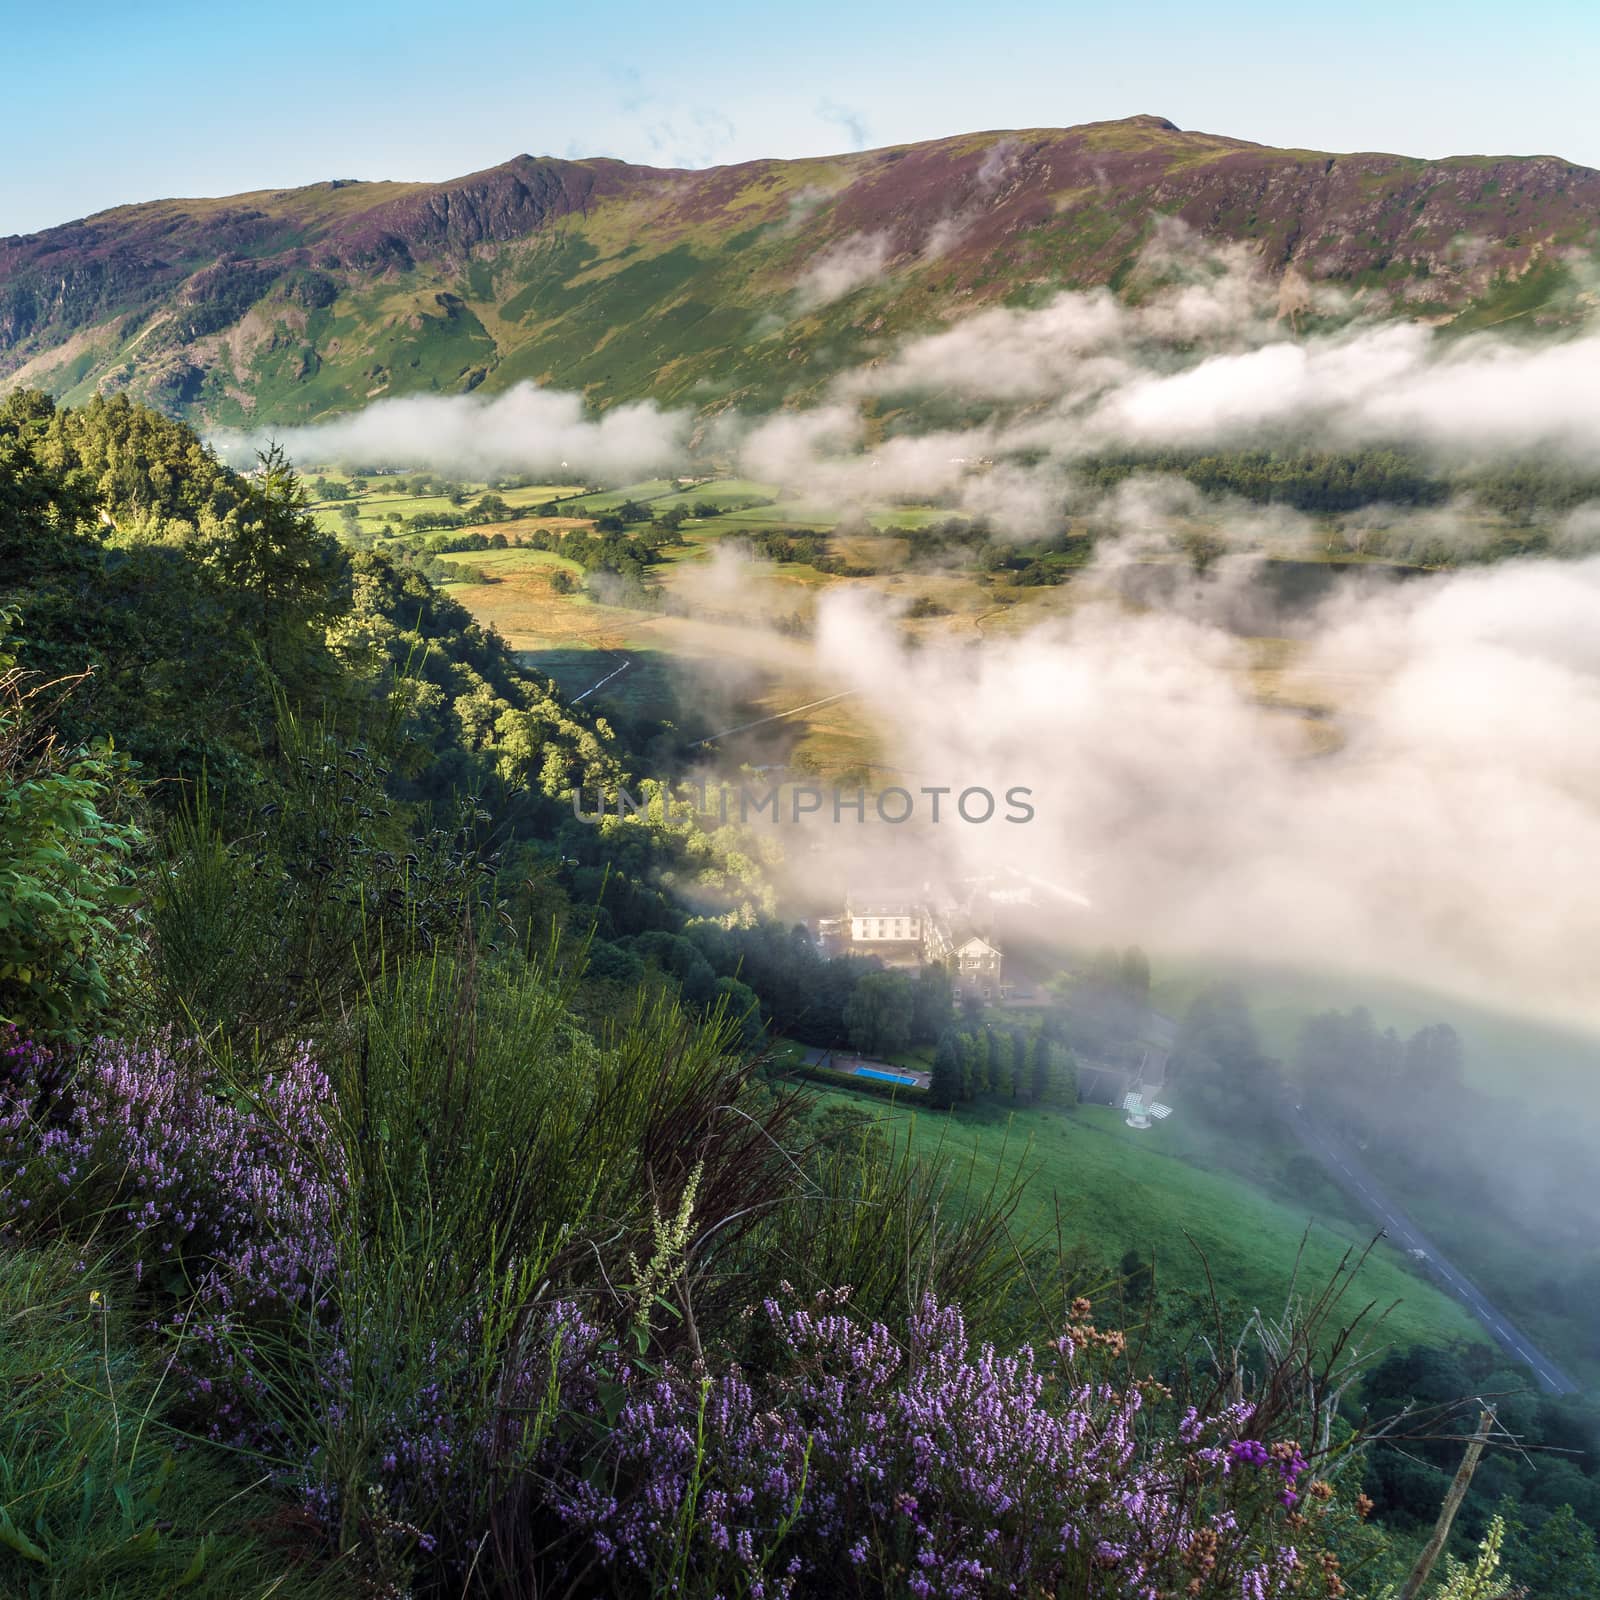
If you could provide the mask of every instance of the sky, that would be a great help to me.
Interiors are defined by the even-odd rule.
[[[934,0],[816,0],[803,5],[535,4],[482,0],[460,10],[408,0],[378,6],[285,0],[265,9],[178,0],[77,0],[70,6],[0,0],[0,34],[9,46],[0,127],[10,157],[0,174],[0,236],[37,230],[125,202],[295,186],[331,177],[443,180],[519,155],[612,156],[653,165],[698,166],[871,147],[982,129],[1053,126],[1152,112],[1190,128],[1290,147],[1416,154],[1552,154],[1600,167],[1600,123],[1590,108],[1600,72],[1600,9],[1589,0],[1533,0],[1511,11],[1476,0],[1400,4],[1353,0],[1333,11],[1241,0],[1113,7],[1070,0],[973,6]]]

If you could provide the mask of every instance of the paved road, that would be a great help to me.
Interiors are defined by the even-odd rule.
[[[1579,1386],[1465,1276],[1447,1260],[1383,1189],[1351,1146],[1317,1124],[1294,1102],[1286,1098],[1281,1107],[1283,1120],[1340,1187],[1381,1223],[1391,1243],[1406,1251],[1424,1251],[1426,1259],[1419,1263],[1439,1285],[1465,1305],[1507,1354],[1531,1367],[1543,1391],[1556,1394],[1576,1393]]]

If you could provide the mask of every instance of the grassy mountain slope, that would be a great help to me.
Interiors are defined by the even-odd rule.
[[[1368,310],[1474,325],[1574,320],[1584,312],[1600,214],[1600,173],[1549,157],[1416,159],[1272,149],[1139,117],[1069,129],[982,133],[847,155],[686,171],[525,156],[446,184],[334,181],[300,189],[122,207],[31,236],[0,239],[0,385],[34,384],[74,402],[99,389],[123,390],[205,425],[302,421],[381,396],[504,388],[524,378],[585,391],[596,406],[645,395],[708,409],[803,398],[843,366],[870,359],[907,331],[941,325],[985,303],[1031,303],[1062,287],[1139,291],[1132,266],[1164,217],[1179,218],[1211,245],[1243,245],[1281,285],[1285,311],[1303,304],[1307,283],[1338,284]]]

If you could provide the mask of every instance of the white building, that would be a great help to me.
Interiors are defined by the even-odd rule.
[[[924,913],[916,902],[908,900],[847,903],[846,915],[849,925],[849,939],[854,944],[910,943],[920,946],[924,940]]]
[[[892,965],[942,965],[949,971],[958,988],[974,990],[985,999],[998,998],[1005,992],[1002,984],[1003,956],[999,947],[961,923],[959,908],[952,901],[935,905],[930,896],[905,896],[847,902],[844,916],[819,922],[819,933],[825,941],[860,954],[871,954]]]

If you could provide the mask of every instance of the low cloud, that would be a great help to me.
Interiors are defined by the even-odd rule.
[[[1600,912],[1580,864],[1600,859],[1600,747],[1574,734],[1600,719],[1600,558],[1577,563],[1529,562],[1377,587],[1356,584],[1318,610],[1296,673],[1336,699],[1326,720],[1311,725],[1253,697],[1249,648],[1198,605],[1180,615],[1088,602],[1063,621],[974,649],[907,646],[889,619],[861,592],[826,595],[818,612],[817,655],[831,682],[854,690],[889,744],[886,759],[933,782],[1033,787],[1038,818],[1018,829],[942,829],[911,848],[954,853],[948,871],[1027,873],[1083,892],[1092,903],[1078,936],[1138,939],[1164,951],[1214,959],[1241,958],[1410,980],[1463,996],[1600,1026],[1600,998],[1590,972]],[[1231,604],[1225,575],[1209,585],[1218,611]]]
[[[422,466],[473,478],[513,471],[565,470],[586,476],[622,479],[641,476],[678,463],[686,457],[691,424],[687,414],[665,411],[649,400],[627,404],[594,416],[586,413],[582,396],[523,383],[497,396],[418,396],[378,401],[353,414],[305,427],[214,440],[229,460],[248,462],[269,437],[281,443],[295,461],[311,464],[338,463],[399,467]]]
[[[934,394],[1013,410],[1006,445],[1068,457],[1116,447],[1208,447],[1296,440],[1335,446],[1406,442],[1458,457],[1546,450],[1579,459],[1600,450],[1600,336],[1589,334],[1558,341],[1514,342],[1488,334],[1453,336],[1415,323],[1350,322],[1332,332],[1297,338],[1282,311],[1282,286],[1262,278],[1238,252],[1211,253],[1195,267],[1169,239],[1159,235],[1140,265],[1150,289],[1133,305],[1106,291],[1065,292],[1038,309],[987,308],[933,334],[909,341],[888,358],[838,379],[838,393],[847,399]],[[1340,298],[1306,285],[1294,302],[1302,310],[1349,313]]]
[[[1103,442],[1175,445],[1224,444],[1292,434],[1346,445],[1407,440],[1456,455],[1548,449],[1575,456],[1600,449],[1600,338],[1590,336],[1554,345],[1518,346],[1485,337],[1448,340],[1417,325],[1390,325],[1300,342],[1284,339],[1244,352],[1211,355],[1182,372],[1135,374],[1098,397],[1083,421],[1087,437]]]
[[[971,469],[983,463],[996,512],[1022,498],[1038,509],[1070,494],[1072,469],[1089,457],[1119,451],[1406,446],[1455,466],[1539,456],[1582,468],[1600,456],[1600,333],[1519,343],[1491,334],[1455,336],[1419,324],[1354,320],[1352,303],[1338,292],[1299,280],[1289,296],[1240,249],[1200,250],[1179,223],[1160,227],[1136,266],[1131,300],[1102,289],[1061,293],[1039,308],[987,307],[835,378],[821,407],[800,423],[786,415],[728,429],[749,470],[823,503],[852,508],[887,498],[931,498],[955,508],[983,511],[986,491]],[[1433,548],[1444,538],[1465,553],[1492,535],[1457,505],[1427,515],[1369,508],[1365,527],[1386,530],[1389,553]],[[887,243],[878,235],[848,241],[814,263],[820,293],[833,293],[883,268]],[[1600,518],[1584,510],[1570,517],[1557,536],[1571,550],[1591,549]],[[865,419],[887,407],[896,415],[897,436],[883,443]],[[1024,537],[1053,520],[1036,509],[1016,531]],[[1300,335],[1301,315],[1323,318],[1330,331]],[[1350,547],[1362,548],[1362,518],[1356,518]]]
[[[1525,560],[1401,581],[1376,569],[1336,572],[1288,617],[1271,587],[1264,555],[1349,549],[1472,551],[1491,535],[1470,506],[1366,507],[1330,519],[1209,496],[1172,478],[1139,474],[1110,491],[1086,486],[1084,460],[1105,450],[1401,443],[1468,463],[1538,453],[1580,465],[1600,458],[1600,335],[1534,342],[1361,321],[1300,337],[1280,314],[1280,291],[1235,254],[1197,255],[1181,233],[1162,232],[1142,260],[1131,304],[1104,291],[1061,294],[1037,310],[987,308],[836,380],[821,406],[749,419],[726,413],[706,429],[707,451],[815,506],[847,511],[914,499],[992,518],[1001,536],[1028,539],[1057,529],[1065,511],[1102,531],[1094,566],[1075,577],[1056,621],[961,648],[924,629],[911,648],[884,597],[844,584],[817,600],[815,649],[792,638],[770,648],[832,690],[850,689],[889,744],[885,759],[921,781],[1033,787],[1039,816],[1025,829],[948,830],[909,847],[951,852],[950,871],[1022,873],[1087,894],[1094,908],[1084,936],[1137,940],[1167,951],[1407,977],[1453,993],[1600,1025],[1600,997],[1590,971],[1600,915],[1585,869],[1600,849],[1600,691],[1600,557],[1600,506],[1579,506],[1552,523],[1557,547],[1576,558]],[[462,475],[559,468],[622,483],[686,461],[695,419],[645,402],[590,415],[579,396],[522,386],[501,396],[397,399],[281,438],[299,460],[442,467]],[[890,240],[876,233],[838,243],[812,261],[804,291],[820,306],[884,271]],[[685,596],[717,613],[761,614],[748,596],[775,578],[725,552],[683,580]],[[1253,637],[1290,654],[1266,704]],[[1199,530],[1217,544],[1204,573],[1174,557]],[[1350,309],[1311,287],[1296,302],[1309,314]]]
[[[797,308],[803,311],[812,310],[842,298],[862,286],[880,278],[891,253],[891,242],[885,233],[850,236],[827,248],[810,261],[798,280],[795,291]]]

